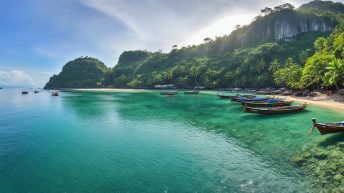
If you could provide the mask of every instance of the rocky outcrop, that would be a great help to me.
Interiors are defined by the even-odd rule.
[[[282,40],[289,41],[295,39],[298,35],[302,33],[313,32],[330,32],[334,30],[335,24],[325,20],[317,19],[306,20],[294,21],[289,18],[284,18],[282,19],[277,19],[274,24],[274,39],[277,40]]]
[[[290,41],[294,40],[303,33],[316,32],[332,32],[338,23],[336,19],[326,16],[320,16],[310,13],[306,13],[300,12],[296,10],[283,10],[281,11],[272,13],[263,17],[258,17],[249,25],[241,28],[234,31],[230,37],[233,49],[246,47],[253,44],[257,42],[269,40],[279,40]]]

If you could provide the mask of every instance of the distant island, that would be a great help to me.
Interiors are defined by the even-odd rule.
[[[141,51],[125,51],[120,55],[118,63],[113,68],[109,68],[98,59],[90,57],[81,57],[68,62],[59,74],[52,76],[44,88],[48,89],[69,88],[152,88],[156,85],[162,85],[173,84],[180,88],[204,87],[209,88],[238,87],[254,88],[273,87],[284,87],[292,89],[318,89],[323,86],[334,90],[344,87],[344,64],[343,60],[344,54],[343,48],[344,44],[344,4],[330,1],[320,1],[316,0],[303,5],[296,9],[288,3],[272,8],[267,7],[261,10],[261,14],[254,18],[248,26],[239,26],[229,35],[212,39],[205,36],[203,44],[180,47],[174,44],[170,53]]]

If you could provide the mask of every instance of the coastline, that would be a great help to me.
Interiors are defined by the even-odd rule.
[[[70,91],[82,91],[99,92],[134,92],[132,93],[141,92],[145,92],[148,90],[142,89],[130,89],[114,88],[83,88],[81,89],[70,89]]]
[[[319,106],[325,108],[331,109],[344,115],[344,103],[339,102],[335,100],[333,96],[329,96],[322,94],[318,94],[318,96],[314,97],[302,97],[286,96],[282,96],[280,97],[285,98],[288,100],[293,100],[293,101],[302,103],[306,102],[307,104]],[[84,88],[80,89],[69,89],[72,91],[80,91],[101,92],[130,92],[134,93],[151,91],[153,90],[147,89],[134,89],[114,88]],[[212,91],[209,92],[209,90],[204,90],[203,93],[210,94]]]
[[[289,100],[302,103],[306,102],[307,104],[319,106],[325,108],[331,109],[335,111],[344,115],[344,103],[339,102],[334,100],[332,97],[324,95],[320,95],[322,96],[312,97],[300,97],[286,96],[286,99]]]

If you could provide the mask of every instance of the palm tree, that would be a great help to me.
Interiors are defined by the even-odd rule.
[[[190,73],[194,80],[194,83],[196,87],[197,85],[200,73],[200,67],[194,66],[193,65],[190,69]]]
[[[325,85],[328,86],[335,85],[338,90],[339,90],[339,85],[337,84],[343,84],[344,78],[344,65],[343,61],[338,59],[334,59],[331,63],[329,63],[328,67],[326,67],[327,72],[325,73],[324,80]]]

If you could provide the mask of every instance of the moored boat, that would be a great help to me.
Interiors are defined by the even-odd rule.
[[[271,98],[265,98],[251,97],[239,97],[237,100],[237,102],[257,102],[269,100]]]
[[[199,94],[200,91],[194,90],[190,90],[192,91],[184,91],[184,94],[190,95],[195,94]]]
[[[248,94],[244,95],[238,94],[233,95],[229,94],[226,94],[222,92],[217,92],[217,96],[222,99],[230,99],[232,101],[239,101],[237,100],[244,97],[247,98],[256,98],[256,96],[254,95]]]
[[[174,96],[179,92],[175,91],[161,91],[160,93],[161,95]]]
[[[37,90],[35,90],[34,93],[39,93],[39,91]]]
[[[276,99],[269,99],[265,101],[260,101],[246,102],[242,102],[241,104],[246,106],[249,107],[270,107],[285,106],[289,106],[294,102],[292,101],[288,101]]]
[[[53,91],[51,95],[54,96],[59,96],[59,92],[57,91]]]
[[[303,111],[307,106],[306,102],[305,104],[297,105],[293,106],[275,107],[262,108],[256,107],[251,107],[245,106],[245,107],[244,111],[250,113],[267,114],[281,114],[295,112]]]
[[[315,127],[316,128],[317,128],[321,135],[323,135],[333,133],[344,132],[344,121],[340,122],[332,123],[317,123],[315,118],[312,118],[313,126],[310,130],[309,130],[307,135],[310,135]]]
[[[29,94],[29,91],[27,90],[22,90],[21,93],[23,95]]]
[[[231,99],[235,97],[237,97],[237,95],[226,94],[223,92],[217,92],[217,96],[222,99]]]

